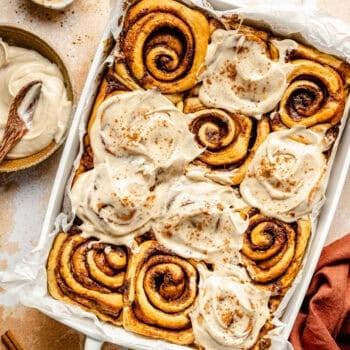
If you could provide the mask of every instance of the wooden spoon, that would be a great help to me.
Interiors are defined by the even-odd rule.
[[[32,120],[39,101],[42,85],[42,81],[36,80],[37,81],[32,81],[26,85],[18,92],[13,101],[10,108],[7,122],[3,138],[0,147],[0,165],[11,150],[22,138],[25,135]]]

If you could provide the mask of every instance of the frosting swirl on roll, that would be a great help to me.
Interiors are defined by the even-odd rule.
[[[168,99],[155,90],[149,91],[136,91],[113,96],[102,103],[98,110],[97,117],[91,130],[91,144],[94,155],[94,161],[95,165],[105,161],[114,163],[117,168],[123,163],[126,167],[133,165],[145,175],[155,174],[156,169],[172,167],[180,169],[197,156],[201,152],[194,142],[194,136],[188,131],[185,115],[178,110]]]
[[[133,173],[126,181],[125,174],[119,174],[115,169],[111,169],[107,164],[100,164],[93,169],[80,175],[70,192],[69,196],[71,201],[72,211],[83,221],[80,227],[86,234],[117,243],[122,244],[131,245],[134,235],[146,232],[149,228],[148,224],[152,217],[157,214],[157,209],[155,205],[156,198],[154,194],[150,192],[148,185],[144,178],[139,174]]]
[[[72,107],[72,103],[68,99],[62,75],[58,67],[45,58],[37,52],[23,48],[8,45],[0,39],[0,89],[1,93],[0,106],[0,140],[2,139],[7,121],[9,110],[14,98],[22,87],[26,85],[30,82],[40,80],[42,85],[40,98],[32,120],[26,125],[28,130],[15,147],[7,154],[7,158],[14,159],[30,156],[42,150],[53,142],[59,143],[64,135],[67,127]]]
[[[285,131],[280,131],[270,134],[258,150],[248,169],[246,176],[240,186],[240,190],[243,197],[250,205],[259,209],[264,215],[277,218],[286,222],[292,222],[311,212],[315,205],[324,198],[324,188],[323,177],[326,166],[326,159],[322,153],[323,149],[322,135],[306,129],[298,127]]]
[[[153,230],[158,241],[162,243],[167,248],[184,257],[219,264],[227,264],[238,261],[238,252],[242,247],[243,239],[242,235],[248,225],[248,221],[241,218],[240,211],[247,206],[245,202],[239,198],[230,187],[217,184],[210,181],[197,181],[182,177],[173,182],[166,192],[159,188],[163,192],[159,195],[165,196],[162,210],[163,214],[153,225]]]
[[[270,296],[269,292],[260,290],[250,283],[241,280],[241,278],[233,273],[225,275],[208,271],[199,265],[198,270],[200,274],[199,294],[197,304],[191,315],[192,324],[196,342],[208,350],[247,349],[251,349],[257,340],[260,331],[269,317],[268,301]]]
[[[218,29],[213,33],[211,42],[208,48],[206,59],[206,71],[202,74],[201,79],[203,83],[199,90],[199,98],[205,105],[225,109],[234,113],[240,113],[258,118],[263,114],[273,110],[280,100],[287,86],[287,74],[290,69],[289,64],[284,63],[284,58],[281,54],[278,62],[270,59],[266,44],[263,40],[252,34],[248,33],[240,33],[235,30],[226,30]]]

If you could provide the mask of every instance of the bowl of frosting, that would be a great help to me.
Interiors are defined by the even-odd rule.
[[[48,8],[56,10],[61,10],[67,7],[71,4],[72,4],[74,0],[32,0],[32,2],[45,7]]]
[[[17,27],[0,24],[0,141],[6,149],[6,155],[0,163],[0,172],[10,172],[25,169],[41,162],[53,154],[64,141],[71,120],[74,98],[72,86],[67,69],[62,60],[53,48],[36,35]],[[29,100],[30,96],[22,96],[22,105],[15,106],[19,94],[35,82],[40,82],[40,92],[32,102]],[[14,130],[13,126],[18,120],[24,125],[23,132],[15,143],[10,145],[5,143],[13,141]],[[28,111],[22,115],[30,115],[30,120],[13,119],[13,114],[20,114],[24,104]]]

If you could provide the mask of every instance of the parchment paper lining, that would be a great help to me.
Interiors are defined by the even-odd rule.
[[[70,205],[66,195],[71,183],[74,172],[70,171],[77,168],[83,149],[83,137],[86,132],[86,126],[99,84],[103,74],[110,63],[115,52],[111,49],[113,45],[113,37],[117,38],[122,28],[122,24],[119,18],[123,13],[124,2],[111,0],[111,18],[106,28],[92,66],[72,124],[55,182],[43,230],[36,248],[17,265],[13,271],[0,273],[1,286],[11,292],[18,293],[21,302],[28,306],[36,308],[56,319],[95,338],[112,342],[128,347],[138,349],[188,349],[188,347],[179,346],[159,340],[154,340],[130,333],[121,328],[104,323],[98,320],[96,316],[77,307],[54,299],[47,294],[45,264],[54,238],[59,231],[66,230],[71,226]],[[290,37],[311,45],[322,51],[334,54],[350,62],[350,26],[338,20],[332,18],[322,17],[311,12],[304,12],[304,8],[300,6],[285,7],[281,8],[274,6],[254,6],[238,8],[231,11],[213,11],[205,0],[184,0],[183,2],[191,6],[195,5],[204,9],[215,16],[238,14],[247,19],[248,24],[253,24],[264,29],[269,29],[280,35]],[[292,301],[293,293],[303,277],[302,269],[276,312],[274,321],[276,328],[270,333],[273,340],[271,350],[279,350],[288,349],[288,345],[285,339],[280,335],[283,331],[285,324],[278,320],[286,306]],[[327,184],[330,179],[330,174],[340,140],[345,127],[350,104],[348,99],[339,135],[330,158],[325,179]],[[310,252],[310,246],[317,233],[317,217],[322,205],[318,205],[312,213],[312,236],[303,262],[304,266],[309,263],[307,257]],[[212,4],[219,6],[220,0],[214,0]],[[63,211],[59,213],[62,207],[61,201],[64,196]],[[78,144],[80,145],[80,151],[76,157]],[[55,229],[52,231],[53,221]]]

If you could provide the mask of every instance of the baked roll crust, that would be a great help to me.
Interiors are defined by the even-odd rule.
[[[102,320],[110,322],[116,325],[121,325],[122,321],[123,296],[123,289],[128,258],[128,253],[125,247],[116,246],[100,243],[93,238],[84,238],[79,234],[75,234],[59,233],[55,240],[48,259],[47,268],[48,290],[53,297],[72,304],[77,304],[85,309],[94,313]]]
[[[252,280],[256,283],[266,286],[275,293],[284,294],[293,281],[300,267],[309,239],[311,231],[311,226],[310,219],[301,219],[294,223],[288,224],[276,219],[267,217],[260,214],[255,214],[250,218],[248,228],[244,235],[242,253],[243,261]]]
[[[124,309],[123,324],[124,328],[133,332],[153,338],[161,338],[177,344],[186,345],[193,343],[193,335],[189,316],[197,296],[198,284],[198,274],[195,265],[190,261],[175,255],[163,247],[154,239],[141,244],[136,253],[132,256],[127,273],[128,292],[124,302]]]
[[[209,23],[204,14],[179,2],[171,0],[164,2],[160,2],[156,0],[142,0],[131,7],[127,14],[124,25],[124,36],[122,42],[122,48],[125,55],[127,66],[133,78],[144,88],[158,87],[164,93],[176,93],[188,90],[196,84],[197,77],[203,67],[210,33]]]
[[[320,128],[318,127],[323,126],[328,129],[337,124],[340,120],[344,112],[346,95],[350,79],[350,70],[348,64],[330,55],[323,54],[314,49],[298,44],[298,46],[290,52],[288,60],[294,67],[288,77],[288,87],[284,93],[276,113],[272,113],[272,128],[275,131],[300,125],[307,127]]]
[[[260,121],[256,121],[249,117],[241,114],[231,113],[221,109],[215,108],[208,108],[203,105],[197,97],[189,97],[184,102],[184,112],[190,114],[191,120],[189,124],[189,128],[194,135],[199,146],[205,149],[198,158],[203,163],[210,168],[213,172],[223,170],[232,170],[230,176],[232,185],[239,185],[243,179],[248,166],[260,144],[265,140],[270,131],[270,127],[268,117],[263,117]]]

